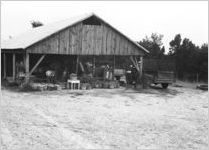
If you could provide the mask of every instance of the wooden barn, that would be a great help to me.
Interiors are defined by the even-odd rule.
[[[125,67],[121,64],[129,60],[130,62],[139,61],[141,62],[138,68],[140,74],[142,74],[143,56],[150,52],[120,32],[95,14],[85,14],[77,17],[34,28],[16,37],[10,39],[1,43],[1,60],[2,78],[7,78],[9,77],[15,81],[18,71],[17,67],[22,60],[25,72],[25,81],[28,82],[32,76],[36,75],[36,73],[44,70],[42,66],[47,66],[51,67],[55,64],[59,78],[66,67],[70,73],[78,73],[81,62],[91,62],[94,66],[94,68],[106,64],[110,65],[113,69]],[[124,59],[124,61],[120,61]]]

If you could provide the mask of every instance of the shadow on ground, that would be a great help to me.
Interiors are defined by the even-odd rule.
[[[64,95],[68,95],[73,98],[78,97],[84,95],[90,95],[95,97],[99,97],[112,98],[113,96],[120,95],[134,99],[135,96],[138,96],[135,94],[149,94],[156,95],[156,97],[166,96],[165,97],[175,96],[180,93],[183,93],[176,87],[168,87],[168,89],[164,89],[160,86],[156,86],[147,88],[148,89],[139,88],[135,88],[131,86],[123,87],[121,87],[117,89],[101,89],[83,90],[78,90],[74,91],[68,90],[64,90],[56,91],[58,90],[52,91],[30,91],[24,92],[19,90],[21,89],[16,85],[9,85],[5,82],[2,82],[2,84],[1,89],[5,89],[10,91],[12,92],[16,92],[29,93],[33,95],[41,95],[45,96],[50,95],[56,95],[60,96]]]

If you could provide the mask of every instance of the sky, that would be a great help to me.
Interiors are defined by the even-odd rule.
[[[169,42],[174,38],[176,34],[180,33],[183,38],[188,38],[195,44],[200,46],[204,43],[208,43],[208,1],[105,1],[35,1],[1,1],[1,39],[4,40],[9,38],[9,36],[15,36],[24,32],[31,28],[30,20],[38,20],[45,24],[50,23],[69,18],[86,13],[94,13],[126,35],[135,41],[140,41],[146,36],[150,37],[152,33],[164,34],[163,43],[167,52],[169,48]]]

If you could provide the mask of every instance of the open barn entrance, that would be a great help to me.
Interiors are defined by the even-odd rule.
[[[13,68],[12,59],[12,54],[5,54],[6,56],[6,73],[8,77],[12,77],[12,66]]]
[[[131,70],[131,66],[133,66],[133,63],[130,58],[131,56],[124,56],[116,55],[118,56],[110,55],[68,55],[46,54],[29,54],[28,59],[25,54],[21,53],[12,54],[6,53],[6,73],[7,77],[10,77],[19,82],[18,74],[19,76],[20,66],[21,62],[23,62],[24,71],[27,75],[27,69],[26,71],[27,65],[25,64],[29,64],[28,74],[31,82],[48,82],[48,77],[46,71],[54,71],[54,79],[55,79],[53,83],[61,83],[65,82],[66,83],[69,78],[70,80],[72,74],[76,75],[77,79],[82,82],[86,82],[90,80],[93,81],[108,81],[106,82],[115,81],[122,81],[125,83],[131,84],[133,79],[131,74],[128,74],[128,71]],[[2,59],[4,62],[4,55]],[[15,59],[13,58],[15,54]],[[1,66],[4,67],[4,65]],[[14,66],[15,63],[15,68]]]
[[[16,77],[18,72],[19,72],[18,67],[19,69],[18,65],[21,63],[24,64],[24,54],[22,53],[2,53],[1,56],[1,79],[7,79],[12,81],[15,80]]]
[[[32,76],[35,76],[36,78],[44,81],[46,78],[46,72],[47,70],[51,70],[55,71],[57,81],[64,81],[64,83],[71,73],[77,74],[78,77],[81,77],[85,75],[89,75],[93,77],[103,79],[104,77],[104,71],[107,65],[109,69],[113,74],[111,78],[114,80],[114,70],[118,70],[122,72],[123,73],[119,75],[121,76],[125,76],[125,72],[131,68],[129,67],[133,64],[130,60],[129,56],[124,56],[102,55],[84,55],[80,56],[74,55],[57,55],[49,54],[51,55],[46,55],[45,57],[35,70],[33,71]],[[40,54],[30,54],[30,71],[32,67],[33,68],[42,55]],[[63,76],[64,72],[67,72],[68,76],[68,77]]]
[[[42,80],[44,81],[46,78],[46,72],[47,70],[51,70],[55,71],[56,80],[59,81],[63,81],[63,72],[66,71],[70,73],[76,73],[76,64],[77,56],[75,55],[57,55],[49,54],[51,55],[46,55],[42,62],[40,64],[34,71],[32,74],[33,75],[38,79],[41,81]],[[42,55],[36,54],[30,54],[30,68],[31,68],[35,65]]]

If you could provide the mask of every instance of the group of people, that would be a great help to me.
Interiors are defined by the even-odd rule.
[[[126,84],[130,84],[135,86],[135,88],[137,84],[139,79],[139,74],[136,68],[134,67],[136,66],[131,65],[126,69],[126,73],[124,74],[125,75],[118,78],[116,76],[116,79]],[[115,78],[114,77],[113,71],[114,71],[112,67],[108,65],[104,65],[106,66],[102,66],[103,70],[103,79],[107,80],[111,80]]]
[[[108,65],[107,64],[104,68],[103,77],[105,80],[112,80],[113,78],[113,71],[112,67],[111,67]]]

